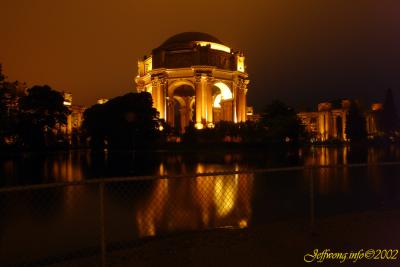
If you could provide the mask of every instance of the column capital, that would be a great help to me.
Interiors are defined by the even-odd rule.
[[[200,82],[202,78],[202,76],[197,74],[195,76],[195,83],[200,83]]]
[[[157,77],[153,77],[151,80],[152,86],[153,88],[158,86],[159,82],[159,78],[156,76]]]
[[[208,76],[206,79],[208,85],[212,85],[215,81],[215,78],[212,76]]]
[[[194,76],[195,78],[195,82],[200,82],[202,80],[207,80],[211,78],[213,78],[212,74],[208,72],[206,72],[196,71]]]
[[[141,80],[137,80],[136,83],[137,83],[136,86],[138,92],[140,92],[145,91],[146,87],[145,89],[145,83],[144,81],[140,79]]]

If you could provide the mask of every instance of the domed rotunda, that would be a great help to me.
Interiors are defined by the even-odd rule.
[[[197,129],[214,126],[217,121],[245,122],[246,118],[246,102],[247,86],[249,82],[243,53],[232,49],[215,37],[205,33],[195,32],[185,32],[172,36],[158,47],[152,50],[151,55],[143,57],[138,63],[138,74],[135,80],[138,92],[149,92],[152,96],[154,107],[160,112],[160,117],[179,132],[184,132],[186,127],[192,122]]]

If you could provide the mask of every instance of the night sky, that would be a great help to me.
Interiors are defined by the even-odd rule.
[[[248,103],[259,109],[273,99],[280,99],[298,108],[313,107],[320,101],[344,97],[359,98],[367,104],[382,100],[385,90],[390,87],[399,99],[400,91],[400,1],[337,0],[293,1],[278,0],[250,1],[239,0],[225,1],[176,1],[154,0],[150,1],[122,0],[104,1],[98,0],[0,0],[0,61],[3,65],[3,70],[10,80],[26,81],[28,85],[47,84],[57,90],[72,91],[75,104],[90,105],[103,96],[108,98],[133,91],[138,58],[149,53],[172,35],[186,31],[200,31],[216,36],[227,45],[245,52],[251,83],[249,87]]]

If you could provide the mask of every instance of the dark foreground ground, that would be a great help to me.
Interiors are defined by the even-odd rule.
[[[397,260],[359,260],[355,263],[349,259],[342,263],[337,260],[326,260],[322,263],[305,263],[303,259],[305,254],[312,254],[315,249],[323,250],[328,249],[334,252],[357,252],[361,249],[400,249],[400,211],[379,211],[340,215],[315,220],[314,231],[311,230],[309,221],[278,222],[262,226],[256,226],[245,229],[224,229],[202,232],[187,233],[145,240],[141,243],[127,249],[109,252],[107,256],[107,266],[201,266],[340,266],[400,266],[400,256],[397,254]],[[93,258],[83,258],[61,263],[52,266],[97,266],[98,260]]]

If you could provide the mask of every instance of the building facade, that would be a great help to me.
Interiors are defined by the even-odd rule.
[[[82,125],[83,121],[83,115],[86,108],[82,106],[72,104],[72,93],[63,92],[64,101],[64,105],[70,110],[70,114],[67,117],[67,124],[58,124],[55,130],[55,133],[61,135],[66,138],[69,144],[78,143],[80,142],[79,138]]]
[[[306,130],[315,141],[328,141],[332,140],[349,141],[349,140],[346,134],[346,124],[348,112],[352,103],[350,99],[344,99],[337,101],[323,102],[318,104],[318,110],[313,112],[302,112],[298,113],[298,116],[301,120]],[[366,123],[366,128],[367,134],[370,139],[374,138],[380,134],[378,122],[379,120],[379,113],[382,109],[382,104],[378,103],[372,104],[372,105],[370,110],[364,112]]]
[[[226,121],[241,122],[246,121],[246,97],[249,81],[246,71],[245,58],[242,52],[234,51],[216,38],[208,34],[195,32],[186,32],[174,36],[165,41],[160,47],[153,49],[151,54],[138,61],[138,73],[135,80],[137,92],[149,92],[152,96],[153,104],[160,114],[160,118],[165,120],[167,124],[181,132],[192,122],[197,129],[213,127],[215,123],[222,120]]]

